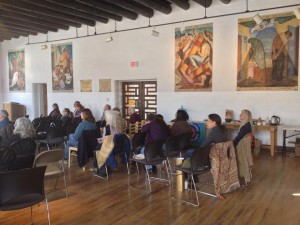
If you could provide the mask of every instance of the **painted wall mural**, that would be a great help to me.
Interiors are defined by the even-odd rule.
[[[261,16],[262,19],[258,25],[252,18],[238,19],[238,52],[237,85],[237,91],[254,90],[298,90],[298,70],[299,48],[299,22],[291,11],[290,13],[274,14],[273,15]]]
[[[72,43],[68,43],[66,44],[56,45],[52,45],[51,47],[52,69],[52,87],[53,91],[73,91],[73,62]]]
[[[184,29],[176,28],[175,31],[175,85],[175,91],[212,91],[212,78],[213,72],[212,68],[213,48],[213,27],[212,22],[208,24],[198,25],[185,27]]]
[[[10,51],[8,53],[9,75],[9,91],[25,91],[25,53],[24,49],[20,50]]]

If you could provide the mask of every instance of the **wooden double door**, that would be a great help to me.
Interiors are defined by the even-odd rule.
[[[123,82],[122,85],[122,104],[123,113],[122,113],[126,119],[129,119],[130,115],[129,114],[129,108],[134,106],[136,113],[137,111],[140,115],[141,119],[146,119],[148,114],[152,113],[156,114],[157,112],[157,82],[155,81],[139,81],[137,82]]]

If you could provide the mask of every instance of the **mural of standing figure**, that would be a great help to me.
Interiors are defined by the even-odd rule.
[[[273,81],[282,81],[283,79],[283,74],[285,67],[287,56],[287,45],[289,41],[289,39],[292,35],[292,32],[288,31],[287,31],[277,34],[273,40],[272,47],[272,62],[273,66],[272,71],[272,77]]]

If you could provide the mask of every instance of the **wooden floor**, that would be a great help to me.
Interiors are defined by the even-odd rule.
[[[172,191],[175,196],[177,191],[171,189],[166,185],[156,182],[153,186],[155,193],[149,195],[145,191],[128,187],[128,176],[121,173],[115,173],[109,181],[97,179],[93,183],[92,173],[88,171],[82,171],[75,165],[67,171],[68,188],[70,195],[69,199],[65,198],[63,190],[48,193],[49,204],[51,217],[51,224],[56,225],[104,225],[109,224],[132,225],[164,224],[185,225],[189,224],[196,225],[300,225],[300,198],[292,195],[294,193],[300,193],[300,157],[286,157],[282,158],[279,152],[275,157],[271,157],[265,152],[254,158],[253,181],[247,186],[225,195],[225,200],[221,200],[202,195],[200,195],[200,207],[193,207],[169,197]],[[0,225],[21,225],[30,224],[30,208],[7,212],[0,212]],[[47,217],[44,203],[33,208],[34,213],[33,217],[36,224],[47,224]],[[46,188],[48,192],[54,184],[53,180],[46,180]],[[144,177],[141,173],[139,186],[144,187]],[[59,180],[58,190],[63,188],[63,181]],[[131,175],[131,182],[135,182],[137,175]]]

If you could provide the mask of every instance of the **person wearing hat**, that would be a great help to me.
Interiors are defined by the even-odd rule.
[[[10,122],[8,118],[9,116],[8,112],[5,110],[1,110],[0,113],[0,128],[2,128],[8,125],[9,123],[10,125]]]

